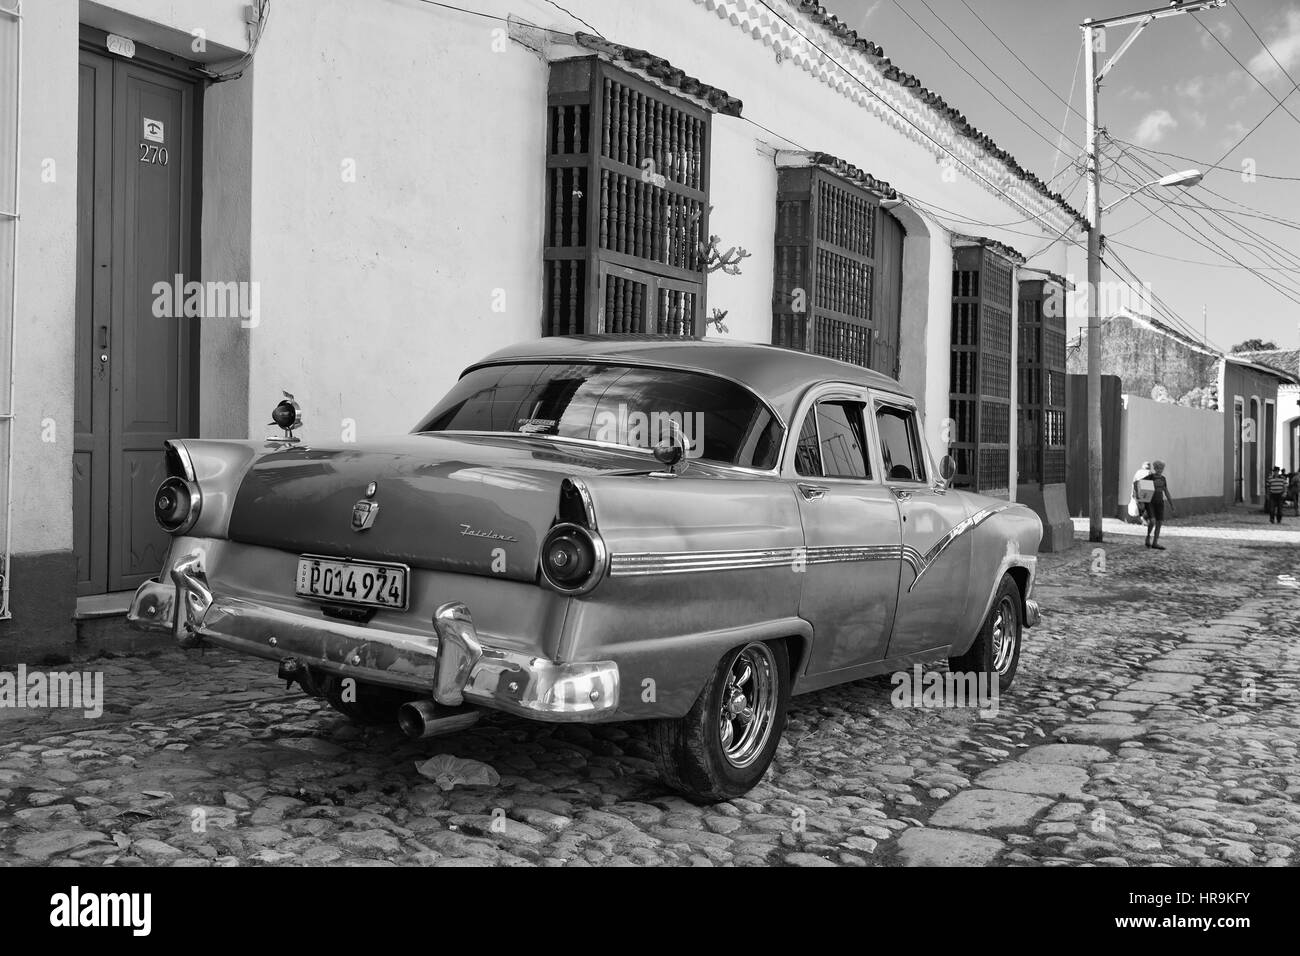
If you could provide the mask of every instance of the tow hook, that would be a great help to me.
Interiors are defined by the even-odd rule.
[[[291,689],[294,683],[298,683],[304,692],[310,696],[320,696],[320,692],[312,670],[296,658],[286,657],[279,662],[278,677],[286,682],[286,690]]]

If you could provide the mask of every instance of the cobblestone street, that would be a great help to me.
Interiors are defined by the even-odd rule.
[[[1037,592],[1045,618],[1027,637],[1015,686],[989,718],[973,710],[898,709],[888,677],[868,680],[797,698],[773,770],[748,797],[705,809],[668,794],[655,776],[638,726],[549,726],[493,715],[459,735],[412,743],[393,729],[357,728],[324,704],[284,690],[266,663],[174,651],[72,664],[105,673],[105,710],[97,721],[70,711],[0,710],[0,862],[58,864],[600,865],[604,864],[789,865],[1292,865],[1300,848],[1300,613],[1300,533],[1293,522],[1273,532],[1261,514],[1256,522],[1225,518],[1207,532],[1171,526],[1166,553],[1145,550],[1139,537],[1109,528],[1103,555],[1079,539],[1071,552],[1043,557]],[[436,753],[483,761],[500,775],[499,784],[443,790],[415,768]]]

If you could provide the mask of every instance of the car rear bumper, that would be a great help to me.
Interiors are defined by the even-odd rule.
[[[436,638],[310,616],[238,597],[216,593],[206,578],[202,552],[183,555],[172,563],[166,580],[150,580],[139,587],[128,613],[128,623],[142,629],[170,632],[181,647],[212,645],[282,663],[289,662],[356,680],[430,695],[446,706],[477,705],[547,721],[596,721],[611,718],[619,702],[619,667],[612,661],[560,663],[483,643],[466,604],[451,601],[438,607],[432,622]]]

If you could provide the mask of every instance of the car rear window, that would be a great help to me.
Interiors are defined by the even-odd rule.
[[[481,367],[466,374],[416,428],[415,432],[461,431],[543,435],[649,449],[678,426],[687,440],[687,457],[765,470],[775,466],[781,442],[781,425],[769,408],[750,391],[731,381],[705,374],[678,370],[594,363],[521,363]]]

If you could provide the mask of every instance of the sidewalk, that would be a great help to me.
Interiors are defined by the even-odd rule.
[[[1282,526],[1270,524],[1267,515],[1259,511],[1256,506],[1239,506],[1231,510],[1210,514],[1201,514],[1167,521],[1161,528],[1161,538],[1205,538],[1266,544],[1300,546],[1300,519],[1290,514],[1284,515]],[[1103,535],[1146,537],[1145,524],[1131,524],[1117,519],[1105,518],[1103,522]],[[1087,543],[1089,521],[1088,517],[1072,518],[1077,541]]]

